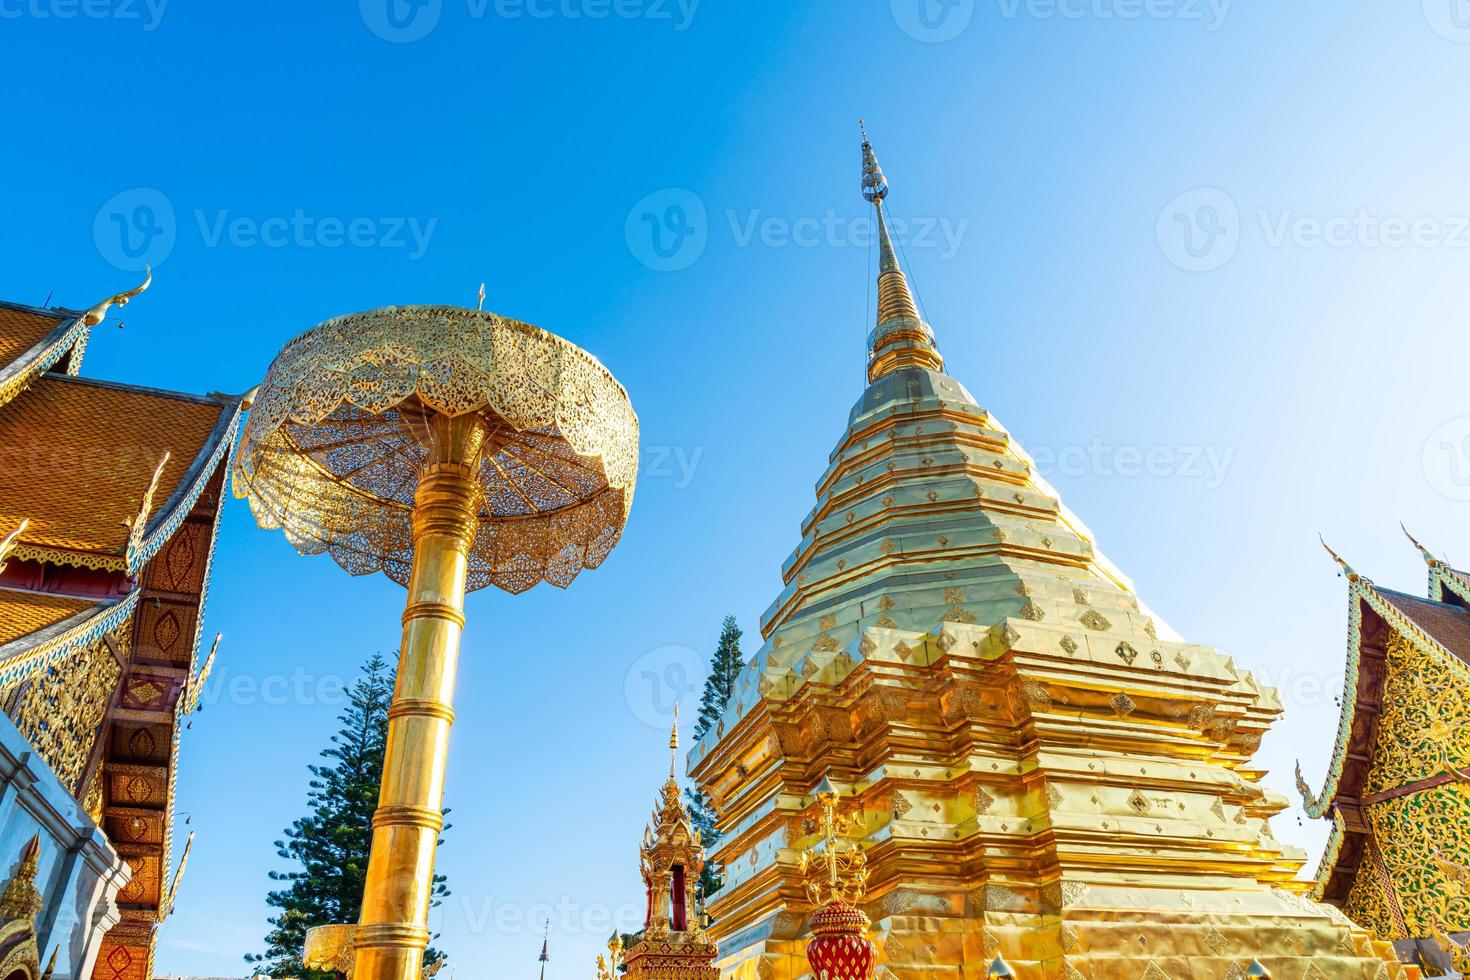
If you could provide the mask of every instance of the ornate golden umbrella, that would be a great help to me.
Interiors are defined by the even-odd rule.
[[[437,839],[465,592],[492,584],[517,594],[544,580],[565,588],[583,568],[597,568],[618,540],[631,504],[637,471],[638,423],[624,389],[593,356],[544,330],[487,312],[440,306],[388,307],[330,320],[290,341],[273,363],[252,408],[235,465],[235,494],[247,498],[262,527],[280,527],[300,552],[329,554],[353,575],[381,571],[408,587],[400,661],[361,919],[354,937],[356,978],[406,980],[420,977]]]

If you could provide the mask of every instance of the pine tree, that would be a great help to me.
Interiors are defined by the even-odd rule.
[[[260,974],[276,977],[297,977],[303,980],[332,980],[332,974],[304,969],[301,960],[306,930],[319,925],[355,923],[359,920],[362,894],[372,842],[372,817],[377,804],[386,748],[387,712],[393,695],[394,674],[382,656],[373,655],[350,690],[347,708],[339,718],[341,727],[321,754],[330,764],[309,766],[308,815],[294,822],[275,844],[280,858],[299,863],[300,870],[270,873],[270,880],[285,883],[285,887],[268,893],[267,903],[281,912],[268,920],[272,927],[265,939],[266,953],[245,957]],[[435,875],[435,905],[449,894],[444,876]],[[431,948],[426,954],[426,965],[442,959],[442,954]]]
[[[744,665],[739,643],[742,633],[733,616],[726,616],[702,696],[700,712],[694,731],[695,740],[700,739],[717,726],[734,692],[736,681]],[[692,823],[700,833],[707,852],[713,849],[720,836],[716,828],[717,815],[710,801],[700,789],[685,790]],[[712,862],[707,862],[698,885],[706,898],[722,888],[723,878]]]

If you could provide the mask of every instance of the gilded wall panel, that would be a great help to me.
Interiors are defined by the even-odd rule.
[[[1470,896],[1457,880],[1452,866],[1470,866],[1470,785],[1456,782],[1370,806],[1369,813],[1385,866],[1403,913],[1409,937],[1431,936],[1435,919],[1451,932],[1470,931]],[[1357,876],[1364,879],[1367,861]]]
[[[1374,765],[1368,780],[1368,794],[1386,792],[1444,774],[1447,765],[1470,769],[1470,702],[1464,681],[1439,660],[1426,655],[1400,635],[1393,635],[1386,650],[1388,674],[1376,744]]]
[[[14,716],[16,726],[47,762],[63,784],[75,792],[90,758],[108,705],[122,670],[104,640],[99,640],[39,671],[22,692]]]

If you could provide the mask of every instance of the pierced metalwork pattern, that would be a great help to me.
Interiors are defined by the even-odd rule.
[[[262,527],[280,527],[302,553],[328,553],[353,575],[381,571],[406,584],[412,556],[410,510],[426,453],[402,410],[407,402],[450,417],[480,411],[492,422],[492,445],[481,466],[482,499],[478,530],[470,557],[469,590],[493,585],[518,593],[543,580],[565,587],[583,569],[599,566],[619,538],[631,505],[638,466],[638,422],[625,392],[608,371],[589,354],[544,330],[486,312],[438,306],[386,308],[331,320],[291,341],[273,363],[248,420],[236,462],[235,494],[248,499]]]

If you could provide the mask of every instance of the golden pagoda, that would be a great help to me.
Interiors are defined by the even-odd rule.
[[[1334,828],[1319,869],[1314,897],[1335,906],[1394,945],[1404,962],[1428,964],[1439,976],[1456,964],[1470,965],[1470,954],[1463,948],[1470,935],[1470,576],[1439,559],[1410,537],[1428,564],[1427,598],[1378,587],[1333,553],[1348,583],[1349,609],[1347,676],[1337,740],[1323,788],[1315,793],[1298,772],[1298,782],[1309,816],[1331,819]]]
[[[904,980],[1014,976],[1029,980],[1219,980],[1246,976],[1255,957],[1271,975],[1299,980],[1370,980],[1416,976],[1338,910],[1309,900],[1295,876],[1305,857],[1275,840],[1269,822],[1288,802],[1265,788],[1250,760],[1283,707],[1276,694],[1215,649],[1184,642],[1151,613],[1003,427],[945,370],[934,331],[919,313],[886,226],[888,184],[865,135],[862,189],[878,221],[880,260],[876,325],[869,335],[867,383],[816,487],[817,501],[783,570],[784,588],[762,619],[763,646],[742,674],[723,718],[690,753],[690,772],[718,809],[725,884],[709,904],[726,980],[794,980],[808,972],[804,949],[812,905],[804,892],[801,856],[824,832],[816,788],[827,779],[838,794],[839,815],[859,823],[868,876],[864,902],[888,975]]]
[[[677,714],[670,740],[671,762],[669,776],[662,789],[640,848],[640,868],[647,893],[647,909],[643,931],[634,945],[623,954],[620,937],[615,934],[610,949],[614,961],[599,963],[604,972],[616,973],[618,965],[625,966],[627,980],[718,980],[720,974],[713,964],[718,951],[705,932],[696,887],[705,862],[701,840],[682,801],[676,774],[678,737]]]
[[[56,781],[62,795],[47,802],[55,815],[42,822],[40,845],[29,860],[41,862],[36,942],[62,976],[103,980],[147,980],[159,925],[170,913],[187,854],[173,853],[173,802],[182,720],[195,708],[210,665],[198,657],[203,605],[234,436],[244,406],[240,397],[189,395],[79,377],[87,339],[113,306],[122,306],[148,286],[147,282],[84,311],[0,302],[0,632],[0,709],[47,771],[39,782]],[[33,817],[6,808],[13,793],[30,793],[36,776],[23,781],[7,772],[1,809],[8,833]],[[75,817],[61,814],[69,799],[75,801]]]

